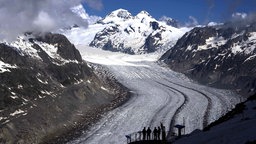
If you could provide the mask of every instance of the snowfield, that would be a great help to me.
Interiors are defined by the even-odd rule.
[[[212,88],[198,84],[189,79],[182,74],[173,71],[163,65],[156,62],[158,58],[159,54],[141,55],[129,55],[121,53],[115,53],[94,48],[90,48],[84,44],[74,42],[82,55],[83,59],[91,63],[100,64],[110,71],[122,84],[131,90],[132,96],[125,104],[109,112],[96,124],[87,131],[85,131],[85,134],[76,140],[69,142],[71,144],[78,144],[82,143],[95,144],[101,143],[108,144],[117,144],[126,143],[125,135],[139,131],[148,126],[152,128],[160,125],[161,121],[170,130],[174,124],[186,124],[185,134],[189,133],[196,129],[202,129],[203,127],[217,119],[235,106],[234,105],[242,100],[240,96],[230,91]]]

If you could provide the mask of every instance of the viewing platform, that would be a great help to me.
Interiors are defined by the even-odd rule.
[[[159,130],[158,132],[154,131],[150,131],[148,134],[146,131],[139,131],[125,136],[127,140],[127,144],[171,144],[175,139],[179,139],[181,136],[181,130],[185,128],[185,126],[181,125],[175,125],[174,128],[177,128],[178,132],[176,135],[174,132],[169,131],[165,131],[165,128],[164,130],[160,129]]]
[[[140,132],[131,133],[133,134],[126,135],[127,140],[127,144],[167,144],[166,135],[163,141],[163,137],[161,133],[160,138],[161,139],[155,138],[154,139],[154,135],[152,132],[150,135],[150,139],[145,138],[144,140],[143,137],[142,131],[138,131]]]

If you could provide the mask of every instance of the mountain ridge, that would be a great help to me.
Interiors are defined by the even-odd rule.
[[[97,24],[102,25],[102,30],[96,33],[94,39],[88,44],[92,47],[100,48],[106,50],[114,51],[118,51],[131,54],[138,54],[151,53],[157,51],[165,51],[167,43],[173,45],[177,40],[180,37],[187,31],[190,29],[188,28],[178,28],[171,26],[167,25],[166,22],[162,22],[157,20],[151,16],[148,12],[144,11],[139,12],[138,14],[134,16],[128,11],[124,9],[119,9],[114,11],[109,14],[104,18],[98,21]]]
[[[188,32],[181,38],[179,40],[176,45],[166,52],[160,59],[169,65],[171,69],[184,73],[193,78],[200,81],[205,84],[216,86],[220,88],[228,88],[235,89],[247,95],[255,92],[256,85],[255,67],[255,56],[256,52],[255,47],[256,43],[255,34],[256,28],[256,24],[252,23],[245,25],[237,27],[234,25],[230,25],[230,23],[226,23],[226,24],[214,26],[208,26],[195,28],[189,32]]]
[[[0,101],[0,143],[36,143],[46,141],[61,135],[67,131],[83,126],[88,128],[88,124],[98,120],[103,112],[115,107],[119,104],[126,100],[127,94],[125,88],[120,85],[115,79],[107,76],[103,77],[96,75],[94,70],[82,58],[78,50],[69,41],[64,35],[48,33],[42,36],[27,34],[19,37],[16,41],[9,43],[0,43],[0,90],[1,94]]]

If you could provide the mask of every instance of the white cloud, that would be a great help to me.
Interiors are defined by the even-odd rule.
[[[72,12],[73,12],[83,19],[87,21],[89,25],[90,24],[93,24],[99,20],[102,19],[101,17],[97,16],[92,16],[88,14],[87,13],[83,6],[82,5],[81,3],[80,5],[78,5],[76,6],[71,8]]]
[[[47,13],[43,11],[41,11],[34,21],[33,22],[33,23],[35,27],[35,29],[38,29],[42,31],[43,32],[47,32],[53,30],[56,26],[55,22],[54,21],[48,14],[49,13]]]
[[[25,32],[30,31],[44,32],[57,30],[57,29],[70,26],[76,24],[87,27],[87,23],[85,22],[71,11],[70,8],[77,5],[81,3],[82,0],[0,0],[0,41],[5,40],[10,41],[15,39],[19,35]]]
[[[239,19],[244,19],[248,16],[246,15],[248,14],[244,13],[237,12],[232,14],[232,18]]]
[[[189,16],[189,21],[185,23],[185,26],[189,27],[193,26],[191,27],[198,25],[199,25],[199,24],[196,18],[192,16]]]
[[[198,25],[198,22],[196,18],[192,16],[189,16],[189,20],[190,19],[192,24],[194,25]]]

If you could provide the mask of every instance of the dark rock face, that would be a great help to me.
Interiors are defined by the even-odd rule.
[[[155,30],[159,29],[159,25],[158,22],[154,21],[152,22],[150,22],[150,26],[151,26],[153,30]]]
[[[15,45],[0,43],[0,134],[0,143],[18,143],[22,144],[29,143],[37,143],[44,142],[57,136],[62,135],[76,127],[82,126],[86,128],[92,122],[100,118],[100,114],[105,110],[109,110],[117,106],[120,102],[124,101],[127,94],[126,90],[114,80],[110,79],[106,82],[96,76],[92,69],[83,61],[79,52],[67,39],[64,35],[54,34],[49,33],[42,37],[35,37],[27,39],[23,39]],[[103,85],[108,91],[102,89]],[[53,53],[54,49],[56,49],[56,53]]]
[[[177,20],[164,16],[160,18],[159,21],[162,21],[166,23],[167,25],[172,26],[178,28],[179,26],[179,22]]]
[[[1,61],[3,61],[10,64],[24,65],[25,63],[25,58],[19,55],[21,54],[16,50],[14,49],[16,48],[12,48],[2,43],[0,45],[0,53],[1,51],[0,55]]]
[[[236,89],[240,92],[244,94],[253,93],[256,91],[256,72],[256,56],[255,58],[256,50],[256,39],[255,35],[256,27],[256,23],[253,23],[238,27],[236,27],[227,23],[223,25],[215,27],[207,27],[195,28],[186,34],[181,38],[177,42],[175,46],[173,47],[162,56],[160,60],[161,60],[168,64],[170,68],[176,71],[184,73],[193,78],[205,84],[207,84],[221,88],[225,88]]]
[[[158,46],[159,47],[162,45],[158,44],[157,45],[157,41],[162,39],[161,34],[159,33],[157,33],[154,35],[151,34],[146,38],[145,43],[143,46],[144,51],[148,53],[151,53],[156,51]]]
[[[57,44],[58,49],[57,53],[62,57],[69,60],[76,60],[80,62],[82,61],[82,60],[81,56],[79,52],[75,47],[74,45],[70,43],[68,39],[63,35],[59,34],[46,34],[46,35],[42,37],[38,37],[37,40],[53,45]]]

